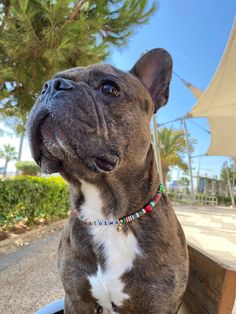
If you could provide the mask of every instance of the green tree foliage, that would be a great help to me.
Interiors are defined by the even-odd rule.
[[[235,164],[233,161],[231,164],[227,165],[229,176],[230,182],[232,186],[234,186],[236,182],[236,169]],[[225,165],[223,165],[221,170],[221,174],[220,176],[223,183],[228,184],[227,172],[226,171]]]
[[[5,161],[4,169],[3,171],[3,175],[6,176],[8,163],[12,160],[16,160],[17,158],[17,154],[15,148],[9,144],[3,146],[3,149],[0,149],[0,158],[4,159]]]
[[[1,98],[0,113],[9,116],[17,116],[24,125],[27,114],[31,108],[44,81],[48,79],[56,72],[68,68],[102,62],[109,54],[109,48],[111,44],[119,47],[126,44],[128,39],[133,32],[135,26],[145,24],[156,8],[156,1],[140,0],[81,0],[77,1],[65,0],[4,0],[0,6],[0,78]]]
[[[16,164],[16,168],[20,171],[21,175],[25,175],[36,176],[40,173],[40,167],[33,161],[18,161]]]
[[[164,185],[167,178],[168,173],[172,166],[176,166],[184,171],[188,171],[188,166],[184,159],[186,152],[186,147],[185,138],[183,130],[174,130],[170,128],[163,128],[158,131],[159,141],[160,153],[162,168]],[[190,151],[193,151],[195,142],[195,140],[190,139]]]
[[[181,177],[178,183],[182,186],[189,186],[190,182],[190,180],[186,177]]]

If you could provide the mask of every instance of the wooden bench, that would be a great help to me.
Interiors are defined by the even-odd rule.
[[[189,244],[190,270],[189,281],[183,304],[178,313],[179,314],[232,314],[232,312],[236,296],[236,268],[232,267],[214,259],[206,253],[192,245]]]
[[[206,205],[217,206],[218,202],[218,198],[215,196],[207,195],[209,196],[202,195],[204,196],[198,195],[196,195],[195,198],[195,202],[200,204],[202,205]]]

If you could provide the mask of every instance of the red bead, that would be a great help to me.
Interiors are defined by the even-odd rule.
[[[152,207],[151,205],[147,205],[144,209],[147,211],[145,212],[151,212],[153,208]]]

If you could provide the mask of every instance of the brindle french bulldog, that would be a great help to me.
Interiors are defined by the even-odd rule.
[[[58,265],[61,278],[65,291],[65,313],[89,314],[96,313],[144,314],[149,313],[158,314],[177,313],[185,291],[188,277],[188,255],[184,234],[170,203],[164,193],[150,212],[129,223],[123,225],[122,229],[116,227],[117,220],[140,210],[154,198],[160,183],[150,138],[149,122],[152,116],[160,107],[165,105],[168,99],[172,67],[172,58],[164,49],[153,49],[141,57],[128,74],[110,65],[100,64],[82,68],[75,68],[59,73],[51,80],[46,82],[30,114],[28,122],[28,134],[33,157],[45,172],[52,173],[59,172],[67,181],[71,190],[72,212],[62,234],[58,255]]]

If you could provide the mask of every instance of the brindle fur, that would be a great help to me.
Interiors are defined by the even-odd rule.
[[[95,65],[84,68],[76,68],[62,72],[55,76],[55,81],[62,79],[70,80],[72,88],[50,96],[48,92],[40,95],[30,115],[28,125],[30,143],[34,158],[46,172],[60,172],[70,185],[72,207],[80,211],[80,206],[84,201],[84,197],[80,190],[81,179],[97,186],[100,191],[104,206],[103,211],[105,216],[112,214],[117,218],[124,216],[141,208],[153,198],[160,183],[150,139],[149,122],[154,111],[167,102],[172,65],[170,56],[163,49],[155,49],[141,58],[128,74],[109,65]],[[138,242],[142,255],[136,257],[132,269],[124,273],[121,279],[125,284],[124,292],[130,296],[125,300],[122,307],[113,306],[115,312],[122,314],[143,314],[147,313],[160,314],[176,314],[186,288],[188,273],[188,255],[184,233],[167,198],[164,194],[160,201],[152,212],[123,228],[122,233],[133,232]],[[103,254],[103,248],[95,249],[89,230],[90,226],[82,223],[74,215],[70,215],[61,237],[58,254],[58,268],[65,291],[65,312],[72,314],[92,314],[98,306],[90,291],[88,276],[96,273],[98,264],[106,268],[106,261]],[[117,153],[121,159],[117,169],[108,173],[98,173],[91,167],[90,157],[100,154]],[[102,81],[107,79],[117,82],[121,91],[120,96],[116,98],[106,96],[99,92],[99,87]],[[149,69],[149,79],[145,81],[145,69]],[[62,135],[64,146],[58,145],[58,139]]]

